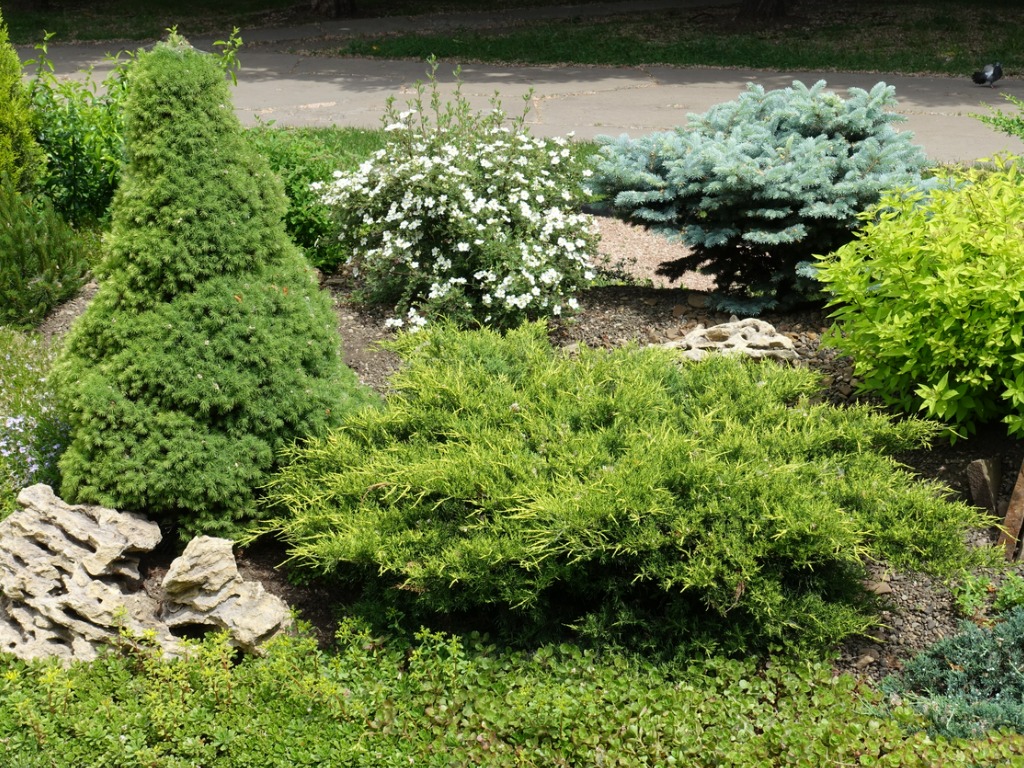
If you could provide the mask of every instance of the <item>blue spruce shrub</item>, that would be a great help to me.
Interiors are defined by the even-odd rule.
[[[754,84],[736,100],[718,105],[702,115],[690,115],[687,127],[631,139],[603,137],[590,190],[606,198],[617,214],[684,242],[692,253],[660,265],[658,273],[676,279],[694,269],[715,276],[721,309],[754,312],[815,296],[818,287],[808,266],[814,254],[830,252],[849,240],[858,223],[857,214],[878,200],[883,190],[919,184],[926,159],[922,149],[911,143],[911,134],[897,132],[892,125],[904,118],[888,110],[896,104],[893,87],[878,82],[870,91],[852,88],[846,100],[826,90],[825,80],[808,87],[796,80],[791,88],[768,91]]]
[[[287,204],[280,180],[245,140],[220,65],[174,36],[140,56],[130,73],[125,108],[125,139],[128,164],[115,196],[96,297],[69,336],[53,376],[67,409],[72,439],[60,463],[65,498],[142,511],[191,532],[228,534],[253,511],[255,492],[276,464],[276,452],[299,437],[319,433],[367,398],[351,371],[342,365],[332,306],[281,222]]]

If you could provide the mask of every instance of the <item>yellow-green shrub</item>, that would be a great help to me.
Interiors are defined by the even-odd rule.
[[[853,357],[860,388],[903,410],[942,419],[957,431],[972,433],[979,424],[1002,418],[1012,434],[1024,431],[1024,179],[1018,158],[997,158],[994,169],[948,170],[940,172],[938,186],[927,196],[889,192],[873,210],[863,215],[864,223],[855,240],[819,261],[819,279],[832,294],[833,324],[826,341]]]

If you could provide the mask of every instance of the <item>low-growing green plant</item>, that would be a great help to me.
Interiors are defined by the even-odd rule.
[[[81,79],[56,77],[48,51],[48,34],[42,43],[36,44],[36,58],[26,63],[35,67],[35,73],[29,85],[35,136],[46,157],[46,165],[39,182],[41,190],[53,203],[57,211],[68,221],[80,225],[91,225],[104,220],[115,190],[124,159],[123,122],[123,106],[127,83],[126,74],[132,58],[115,58],[115,66],[100,84],[95,81],[90,71]]]
[[[43,154],[32,133],[32,116],[29,106],[28,92],[22,82],[22,66],[17,53],[9,42],[7,27],[0,14],[0,179],[4,185],[12,185],[21,191],[30,191],[36,182],[37,174],[42,170]]]
[[[1017,109],[1016,113],[1005,113],[1001,110],[994,108],[989,115],[972,115],[983,122],[1004,133],[1024,140],[1024,100],[1009,94],[1003,94],[1003,98]]]
[[[829,663],[774,659],[765,666],[752,659],[658,662],[619,652],[598,653],[569,645],[545,646],[528,653],[500,650],[483,639],[422,631],[412,642],[388,641],[347,620],[338,634],[336,651],[327,655],[305,636],[282,637],[269,644],[264,655],[237,660],[223,636],[192,644],[187,658],[170,661],[142,642],[127,637],[119,649],[90,664],[27,663],[0,655],[0,736],[6,766],[22,768],[78,768],[88,765],[243,768],[280,768],[337,766],[430,768],[671,765],[788,768],[859,765],[930,768],[940,765],[1004,766],[1024,756],[1024,737],[995,733],[972,739],[930,738],[920,730],[928,721],[905,706],[880,718],[881,696],[848,676],[834,677]]]
[[[387,144],[354,173],[340,173],[333,182],[318,187],[334,212],[340,245],[349,255],[348,265],[359,278],[366,300],[395,307],[389,325],[415,329],[440,316],[464,326],[513,327],[524,320],[572,313],[577,307],[575,294],[591,282],[597,236],[589,216],[581,213],[583,170],[565,139],[548,140],[531,137],[524,124],[526,113],[509,121],[495,95],[490,112],[476,114],[457,86],[452,100],[443,103],[436,77],[437,62],[430,60],[429,87],[421,82],[404,112],[390,98],[384,114]]]
[[[973,619],[982,616],[988,609],[992,595],[996,589],[990,577],[985,574],[966,573],[951,588],[954,602],[960,614],[966,618]]]
[[[896,103],[894,88],[878,82],[870,91],[850,88],[847,100],[826,90],[825,81],[808,87],[797,81],[789,88],[770,91],[753,84],[735,101],[717,105],[703,115],[691,115],[685,128],[651,134],[638,139],[601,137],[604,144],[589,186],[620,215],[687,244],[691,253],[660,265],[657,273],[676,279],[691,270],[714,276],[719,295],[713,305],[731,311],[751,313],[820,296],[812,271],[800,270],[819,253],[826,253],[849,240],[863,210],[876,202],[885,189],[916,184],[926,161],[922,149],[911,143],[911,136],[892,127],[903,118],[890,110]]]
[[[993,602],[993,609],[1000,614],[1005,614],[1016,608],[1024,606],[1024,576],[1018,572],[1010,572],[1002,579],[997,588]]]
[[[866,407],[836,408],[812,402],[819,385],[812,372],[721,357],[686,365],[663,349],[581,350],[577,357],[552,350],[539,323],[500,335],[493,331],[459,332],[447,325],[393,343],[405,361],[384,409],[353,414],[328,435],[287,450],[284,469],[270,482],[267,499],[279,509],[267,527],[282,534],[297,565],[369,584],[401,607],[454,614],[508,616],[520,637],[531,627],[571,626],[594,637],[704,642],[736,650],[783,641],[824,646],[874,622],[859,586],[866,558],[885,557],[893,565],[947,573],[987,554],[964,546],[962,531],[990,523],[978,510],[950,500],[898,470],[889,452],[927,439],[935,427],[919,420],[891,421]]]
[[[323,201],[320,194],[310,187],[316,182],[330,182],[335,171],[351,172],[385,144],[385,136],[381,131],[352,128],[277,128],[265,123],[247,131],[247,136],[275,172],[282,177],[289,202],[284,220],[288,233],[303,250],[311,263],[325,273],[333,273],[348,257],[348,252],[338,240],[331,210]]]
[[[283,228],[286,199],[279,179],[246,141],[233,109],[221,59],[198,51],[173,32],[168,40],[139,55],[131,69],[125,107],[125,135],[128,163],[115,197],[96,296],[69,335],[53,375],[71,426],[72,440],[61,460],[62,494],[69,500],[142,511],[182,532],[234,533],[240,521],[255,512],[254,495],[276,463],[276,451],[296,438],[319,431],[372,398],[343,363],[330,298],[319,290],[312,270]]]
[[[25,334],[0,325],[0,517],[15,509],[15,500],[21,489],[39,481],[58,487],[57,460],[67,440],[66,426],[59,415],[55,396],[48,379],[54,355],[54,349],[36,334]]]
[[[993,168],[942,169],[937,172],[940,183],[929,195],[888,192],[874,209],[862,214],[862,227],[855,240],[817,262],[818,278],[830,291],[833,323],[825,341],[853,358],[859,389],[909,413],[922,413],[948,423],[951,435],[975,432],[977,425],[1002,419],[1012,435],[1024,432],[1024,306],[1020,298],[1024,290],[1024,241],[1020,223],[1024,218],[1024,177],[1016,157],[996,158]]]
[[[0,175],[0,324],[24,327],[37,325],[53,307],[74,295],[83,283],[99,246],[95,232],[77,232],[66,223],[45,198],[32,198],[22,193],[4,177]]]
[[[955,738],[970,738],[997,730],[1024,732],[1024,608],[1016,606],[1004,616],[1004,620],[985,627],[964,621],[957,635],[941,640],[906,664],[900,674],[883,680],[883,691],[897,694],[927,719],[929,732]]]

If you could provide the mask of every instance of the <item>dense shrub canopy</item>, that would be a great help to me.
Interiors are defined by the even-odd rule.
[[[850,89],[846,100],[828,91],[821,80],[810,88],[797,81],[789,88],[770,91],[753,84],[735,101],[717,105],[703,115],[690,115],[687,127],[641,137],[605,138],[590,186],[609,201],[616,212],[688,244],[692,253],[661,265],[658,272],[674,278],[695,269],[715,276],[718,290],[731,295],[722,307],[754,311],[815,294],[813,280],[800,280],[797,266],[850,240],[859,213],[877,201],[883,190],[916,184],[926,160],[922,150],[892,126],[903,118],[889,110],[896,104],[893,88],[880,82],[869,91]]]
[[[915,443],[931,432],[923,421],[893,423],[871,410],[811,404],[817,382],[809,371],[718,357],[699,364],[682,364],[663,349],[584,350],[575,358],[552,350],[538,324],[500,335],[445,329],[404,337],[397,345],[407,360],[385,409],[356,413],[330,434],[290,451],[290,462],[270,486],[269,499],[284,509],[274,521],[298,560],[322,572],[383,578],[392,595],[414,595],[419,606],[438,611],[510,610],[516,616],[576,626],[600,634],[635,629],[677,639],[711,635],[733,648],[782,639],[828,643],[871,624],[856,596],[863,561],[884,556],[893,564],[945,571],[967,560],[962,531],[986,523],[976,510],[940,499],[934,488],[914,482],[887,457],[889,450]]]
[[[992,169],[940,172],[939,179],[945,181],[928,196],[889,194],[863,216],[864,225],[855,240],[818,262],[819,278],[831,292],[834,324],[826,340],[853,357],[860,388],[911,413],[921,412],[949,423],[955,429],[972,433],[977,425],[1002,418],[1014,434],[1024,432],[1024,374],[1021,369],[1024,334],[1024,233],[1024,178],[1018,158],[1004,158]]]
[[[37,175],[42,169],[43,155],[33,136],[28,93],[22,82],[22,66],[16,51],[10,44],[6,25],[0,14],[0,183],[11,184],[27,192],[35,182]]]
[[[280,222],[286,204],[280,182],[242,138],[223,72],[215,61],[174,36],[140,57],[131,71],[125,118],[128,165],[115,199],[98,294],[70,335],[55,375],[71,421],[73,440],[61,462],[64,494],[74,499],[139,510],[209,532],[230,531],[233,519],[252,511],[253,494],[275,462],[275,451],[296,437],[321,430],[362,399],[353,373],[342,365],[331,305]]]

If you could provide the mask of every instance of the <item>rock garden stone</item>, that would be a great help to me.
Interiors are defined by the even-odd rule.
[[[791,339],[781,334],[768,322],[754,318],[739,320],[734,316],[729,322],[708,327],[700,325],[680,338],[661,344],[666,348],[680,350],[685,358],[699,362],[710,353],[741,354],[756,359],[769,358],[784,361],[797,360],[798,354]]]
[[[22,490],[17,500],[22,507],[0,523],[0,649],[24,659],[57,657],[65,661],[95,659],[101,648],[116,641],[122,629],[137,635],[149,632],[170,657],[181,654],[181,644],[173,630],[185,624],[227,631],[233,645],[250,652],[290,624],[290,611],[284,602],[264,591],[262,585],[240,579],[229,540],[202,537],[190,543],[183,555],[172,563],[161,590],[144,590],[139,568],[141,556],[154,549],[161,539],[159,527],[141,516],[98,506],[65,504],[47,485],[38,484]]]

